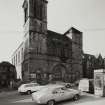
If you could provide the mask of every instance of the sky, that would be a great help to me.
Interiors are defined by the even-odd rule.
[[[72,26],[83,32],[83,51],[86,53],[96,55],[98,55],[100,52],[104,58],[105,56],[105,48],[104,44],[105,40],[105,0],[48,0],[47,18],[48,20],[48,29],[59,33],[63,33],[67,31]],[[11,57],[13,53],[18,47],[22,41],[24,36],[23,31],[24,18],[22,6],[23,0],[0,0],[0,62],[5,61],[10,61],[11,63]]]

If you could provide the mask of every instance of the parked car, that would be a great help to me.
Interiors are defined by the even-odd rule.
[[[25,93],[30,94],[33,92],[37,91],[44,87],[45,86],[42,86],[37,83],[26,83],[28,84],[23,84],[18,88],[18,92],[21,94]]]
[[[43,88],[42,90],[32,93],[32,100],[37,104],[42,104],[53,105],[57,102],[70,99],[78,100],[80,96],[80,91],[78,90],[73,90],[75,89],[66,88],[65,86],[57,85],[52,86],[54,85],[50,86],[52,85],[48,86],[47,88]]]

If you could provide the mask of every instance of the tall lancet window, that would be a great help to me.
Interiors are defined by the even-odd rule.
[[[28,18],[28,3],[26,1],[23,6],[24,10],[24,21],[26,22]]]
[[[33,12],[35,19],[37,15],[37,8],[38,10],[37,5],[38,0],[37,2],[37,0],[33,0],[33,10],[34,14]]]
[[[42,14],[43,8],[43,1],[41,1],[40,6],[40,20],[42,20],[43,16],[42,18],[43,12]]]
[[[28,17],[28,11],[26,7],[24,11],[25,11],[25,23],[27,21]]]

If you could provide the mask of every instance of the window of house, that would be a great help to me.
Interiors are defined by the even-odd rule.
[[[14,58],[14,66],[15,64],[16,61],[15,60],[15,55]]]
[[[17,53],[16,55],[16,66],[17,64]]]
[[[21,57],[22,59],[20,60],[23,60],[23,55],[24,57],[23,53],[23,49],[22,47],[21,53]]]
[[[20,50],[18,53],[18,64],[20,61]]]

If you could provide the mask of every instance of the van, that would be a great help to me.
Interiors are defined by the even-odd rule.
[[[88,92],[89,90],[89,79],[81,79],[79,82],[79,84],[78,89],[84,92]]]
[[[90,79],[84,78],[80,80],[79,83],[78,89],[84,92],[94,93],[94,83],[93,79]]]

